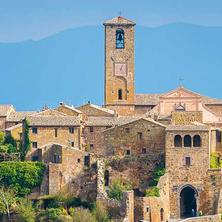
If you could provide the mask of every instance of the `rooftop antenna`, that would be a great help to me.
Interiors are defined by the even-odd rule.
[[[121,12],[123,11],[119,11],[119,17],[121,17],[123,13]]]

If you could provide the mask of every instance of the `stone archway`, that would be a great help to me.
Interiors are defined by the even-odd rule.
[[[180,217],[183,218],[193,217],[196,216],[197,210],[197,193],[196,189],[191,186],[188,185],[183,188],[180,193]]]

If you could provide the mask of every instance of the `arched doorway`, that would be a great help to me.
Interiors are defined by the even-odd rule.
[[[197,208],[197,203],[196,196],[197,198],[197,193],[196,189],[190,186],[186,186],[181,190],[180,197],[180,217],[183,218],[193,217],[196,216]]]

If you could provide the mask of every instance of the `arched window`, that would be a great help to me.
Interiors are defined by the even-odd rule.
[[[123,94],[122,96],[123,92],[122,94],[122,89],[119,89],[118,92],[118,100],[122,100],[123,98]]]
[[[190,135],[185,135],[184,138],[184,147],[191,147],[192,142],[191,137]]]
[[[164,221],[164,209],[162,207],[160,210],[160,216],[161,222]]]
[[[199,135],[195,135],[193,138],[193,146],[196,147],[201,147],[201,137]]]
[[[182,137],[180,135],[176,135],[174,138],[174,146],[177,147],[182,147]]]
[[[120,29],[117,29],[116,32],[116,48],[119,49],[123,49],[124,47],[124,30]]]

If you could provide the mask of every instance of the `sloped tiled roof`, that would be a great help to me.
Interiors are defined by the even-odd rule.
[[[81,121],[79,117],[71,116],[30,116],[26,119],[28,120],[30,125],[33,126],[79,126],[81,123]]]
[[[37,112],[33,112],[32,111],[28,112],[15,112],[9,113],[11,114],[7,117],[7,121],[10,122],[19,122],[21,121],[28,116],[29,116],[36,113]]]
[[[13,105],[8,104],[6,105],[0,105],[0,116],[6,116],[10,114],[10,111],[14,110],[14,109]]]
[[[6,131],[10,131],[15,129],[18,128],[22,127],[22,123],[18,123],[20,124],[17,124],[6,129],[4,130]]]
[[[209,126],[205,125],[189,124],[191,125],[171,125],[167,126],[166,130],[169,131],[207,131],[209,130]]]
[[[113,18],[109,20],[108,19],[105,23],[104,21],[104,25],[136,25],[136,23],[132,21],[121,16],[118,16]]]
[[[135,97],[135,105],[147,105],[154,106],[158,104],[159,100],[159,97],[163,94],[136,94]]]
[[[113,110],[102,107],[94,104],[88,103],[81,106],[75,108],[83,112],[84,114],[84,108],[87,107],[93,108],[105,113],[110,115],[114,115],[115,113]],[[91,116],[90,115],[90,114],[87,113],[87,115]]]
[[[65,104],[61,104],[60,106],[64,107],[73,111],[80,114],[83,113],[81,111],[77,109],[73,106],[72,106]]]

